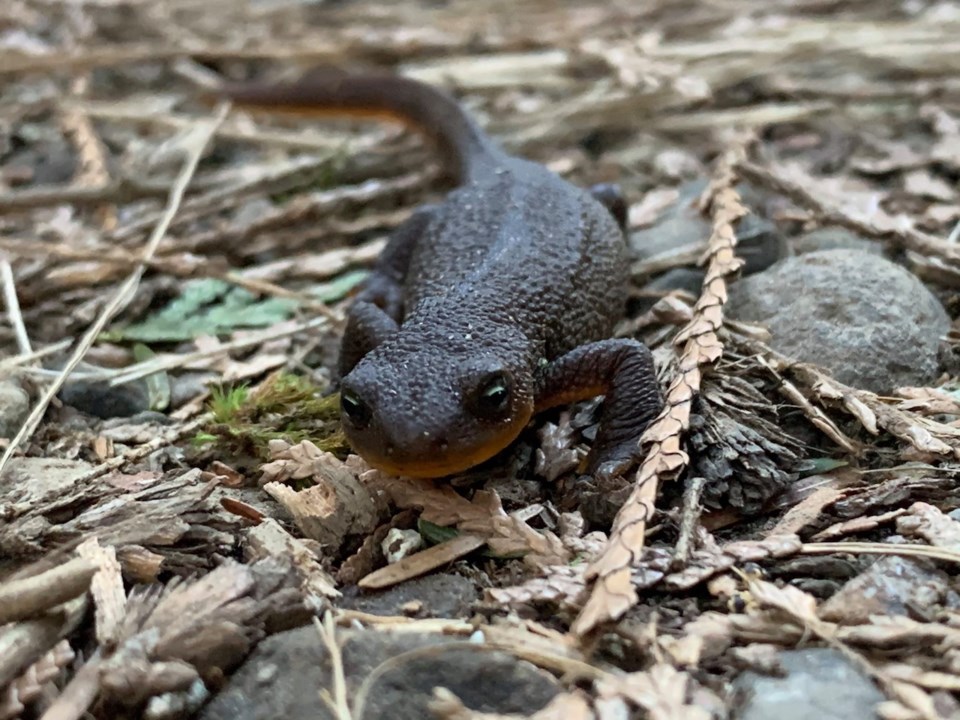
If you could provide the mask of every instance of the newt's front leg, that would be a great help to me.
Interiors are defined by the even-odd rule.
[[[610,339],[584,345],[554,360],[539,371],[536,386],[536,412],[604,394],[605,397],[596,439],[587,460],[587,471],[593,476],[622,474],[639,455],[639,438],[664,406],[650,350],[639,341],[628,339]]]
[[[418,210],[394,231],[377,261],[375,267],[356,296],[348,311],[338,364],[339,376],[343,377],[369,352],[397,333],[404,314],[404,285],[411,259],[419,239],[426,230],[433,213],[433,207],[427,206]]]

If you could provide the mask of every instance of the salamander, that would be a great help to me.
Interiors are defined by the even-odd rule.
[[[434,478],[456,474],[492,458],[513,443],[534,415],[551,408],[604,394],[597,434],[583,469],[592,474],[622,473],[637,456],[640,435],[663,407],[650,350],[637,340],[609,337],[625,311],[629,264],[623,224],[624,204],[608,185],[589,192],[568,182],[544,166],[506,153],[448,93],[425,83],[383,72],[351,73],[324,68],[289,83],[245,83],[223,86],[222,94],[243,108],[304,115],[390,118],[407,124],[433,141],[457,185],[440,203],[418,210],[392,234],[370,275],[349,306],[339,359],[341,419],[349,445],[372,466],[395,475]]]

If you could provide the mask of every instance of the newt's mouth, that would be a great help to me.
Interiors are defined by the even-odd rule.
[[[468,455],[455,456],[443,459],[437,458],[396,462],[392,456],[375,456],[360,454],[371,466],[391,475],[425,479],[445,477],[465,471],[490,459],[509,446],[511,441],[500,447],[485,447],[483,451]]]
[[[357,433],[358,437],[351,438],[348,430],[347,436],[352,448],[371,466],[391,475],[425,479],[446,477],[468,470],[494,457],[512,444],[529,421],[532,413],[525,413],[493,431],[487,427],[481,442],[464,443],[449,442],[443,452],[434,447],[428,448],[396,447],[391,451],[386,443],[376,443],[376,447],[366,447],[371,437],[362,437],[363,433]]]

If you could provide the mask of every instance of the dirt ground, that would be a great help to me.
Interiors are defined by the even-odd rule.
[[[960,718],[960,391],[956,323],[960,306],[960,7],[953,2],[832,0],[599,2],[183,0],[3,0],[0,17],[0,415],[0,718],[598,718]],[[507,151],[542,163],[578,186],[617,183],[626,197],[632,283],[619,336],[639,338],[653,350],[666,407],[643,436],[643,460],[622,477],[585,477],[579,468],[596,435],[599,399],[540,414],[505,453],[452,479],[414,480],[387,476],[348,451],[331,386],[346,308],[390,235],[418,206],[441,201],[450,187],[437,154],[415,134],[394,124],[250,114],[209,97],[223,80],[292,78],[314,65],[386,69],[445,87]]]

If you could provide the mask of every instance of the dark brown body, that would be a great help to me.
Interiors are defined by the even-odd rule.
[[[603,204],[542,166],[502,153],[450,98],[429,86],[390,76],[345,76],[324,71],[293,85],[231,89],[228,94],[240,102],[295,112],[384,112],[398,115],[435,139],[461,184],[440,205],[419,211],[396,233],[350,312],[341,357],[344,428],[355,451],[374,465],[402,475],[441,476],[468,468],[493,456],[512,442],[536,411],[604,393],[605,408],[590,464],[592,470],[619,469],[635,455],[640,434],[662,405],[648,349],[633,340],[606,340],[624,311],[628,263],[622,230]]]

